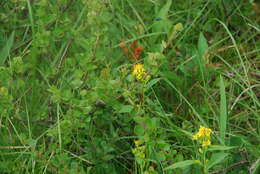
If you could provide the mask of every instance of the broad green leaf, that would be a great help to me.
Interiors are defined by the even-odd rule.
[[[143,135],[145,131],[144,127],[140,125],[136,125],[134,129],[135,134],[138,136],[142,136]]]
[[[164,169],[165,170],[170,170],[178,168],[184,168],[194,164],[198,164],[199,163],[195,160],[188,160],[184,161],[178,162],[169,166]]]
[[[221,152],[219,153],[214,153],[211,158],[207,164],[207,169],[209,169],[215,165],[223,161],[228,155],[228,153],[225,153]]]
[[[156,32],[161,32],[166,31],[168,33],[169,30],[171,25],[170,26],[170,21],[167,19],[168,13],[170,9],[172,2],[172,0],[168,0],[166,4],[161,8],[159,12],[156,16],[154,16],[160,20],[155,20],[153,24],[153,31]]]
[[[156,153],[156,157],[158,161],[164,161],[166,158],[164,153],[160,151]]]
[[[208,149],[208,151],[215,151],[219,150],[220,151],[229,150],[237,147],[233,146],[229,146],[215,145],[211,145]]]
[[[227,122],[227,112],[226,99],[225,86],[224,81],[222,76],[220,76],[220,120],[219,122],[220,126],[219,124],[220,130],[220,137],[221,139],[223,144],[225,144],[225,138]]]
[[[3,48],[0,53],[0,66],[2,66],[6,60],[6,59],[10,53],[10,51],[13,45],[14,37],[14,32],[12,32],[4,47]]]
[[[128,113],[132,111],[133,110],[133,106],[129,105],[123,105],[119,108],[121,109],[117,112],[120,113]]]

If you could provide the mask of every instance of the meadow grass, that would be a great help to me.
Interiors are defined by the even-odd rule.
[[[0,136],[0,174],[38,173],[49,174],[55,173],[66,174],[124,174],[215,174],[222,173],[233,174],[259,174],[260,156],[260,71],[259,12],[260,4],[256,1],[228,0],[207,0],[94,0],[1,0],[0,5]]]

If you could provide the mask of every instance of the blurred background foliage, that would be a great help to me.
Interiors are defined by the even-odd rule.
[[[259,113],[260,106],[259,15],[259,3],[251,1],[234,0],[222,1],[191,0],[189,1],[172,0],[0,0],[0,125],[1,131],[0,152],[0,173],[67,173],[71,174],[88,173],[102,174],[107,173],[200,173],[200,167],[196,165],[189,165],[167,170],[164,169],[172,164],[186,160],[197,160],[199,156],[196,143],[191,140],[191,135],[202,125],[208,126],[214,131],[212,143],[233,147],[221,161],[212,164],[211,172],[241,173],[257,173],[260,151],[260,117]],[[133,63],[120,46],[123,42],[129,50],[135,39],[144,49],[138,61]],[[134,63],[141,63],[151,78],[145,83],[138,82],[131,74]],[[136,148],[133,142],[140,138],[145,146],[145,159],[138,159],[131,151]],[[216,161],[221,159],[211,151],[208,158],[213,154],[210,160]],[[224,149],[216,149],[220,153]],[[225,136],[221,140],[221,133]]]

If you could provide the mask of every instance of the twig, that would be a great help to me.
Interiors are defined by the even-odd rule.
[[[55,121],[49,120],[30,120],[31,123],[34,123],[46,126],[46,124],[51,125],[52,125],[56,122]],[[28,122],[28,120],[20,119],[22,118],[13,117],[13,119],[24,122]]]
[[[74,157],[75,157],[85,162],[90,165],[94,165],[93,164],[92,162],[81,157],[69,151],[63,149],[63,151],[64,151],[68,153]]]
[[[242,164],[250,162],[247,160],[241,160],[241,161],[234,163],[227,167],[216,171],[210,173],[210,174],[214,174],[223,173],[232,168],[236,166],[242,165]]]
[[[260,162],[260,157],[259,157],[256,162],[255,161],[249,169],[249,173],[252,174],[253,174],[254,170],[257,169],[258,166]]]
[[[0,149],[24,149],[31,148],[31,146],[0,146]]]
[[[247,25],[251,27],[257,31],[260,32],[260,29],[255,26],[254,26],[251,24],[247,23]]]
[[[60,59],[60,60],[59,64],[57,68],[60,69],[64,58],[70,45],[72,41],[73,40],[69,40],[67,43],[62,55]]]

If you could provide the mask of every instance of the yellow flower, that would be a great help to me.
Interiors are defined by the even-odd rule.
[[[195,163],[200,164],[202,163],[198,160],[195,160]]]
[[[136,147],[140,146],[141,144],[141,140],[139,138],[138,140],[134,140],[134,143]]]
[[[144,153],[140,153],[140,155],[139,153],[137,157],[141,158],[142,159],[146,158],[145,157],[145,154]]]
[[[198,140],[199,142],[202,146],[202,147],[206,147],[211,145],[211,138],[212,130],[209,128],[203,127],[205,126],[200,126],[200,127],[199,131],[195,134],[193,135],[192,139],[194,140]]]
[[[192,139],[195,140],[196,140],[200,137],[198,136],[200,135],[197,134],[193,135]]]
[[[145,146],[139,146],[135,147],[133,150],[132,148],[132,152],[136,158],[137,157],[143,159],[145,158],[145,154],[146,148]]]
[[[203,147],[207,147],[207,146],[211,145],[211,141],[209,140],[205,140],[207,141],[202,141],[202,143],[201,143]]]
[[[209,128],[203,127],[205,126],[200,126],[200,128],[198,132],[194,135],[193,134],[193,139],[196,140],[202,138],[210,138],[211,134],[212,134],[212,130]]]
[[[146,73],[144,68],[142,64],[135,64],[133,68],[133,70],[132,74],[137,80],[141,81],[145,80],[146,76],[147,78],[147,73]]]

